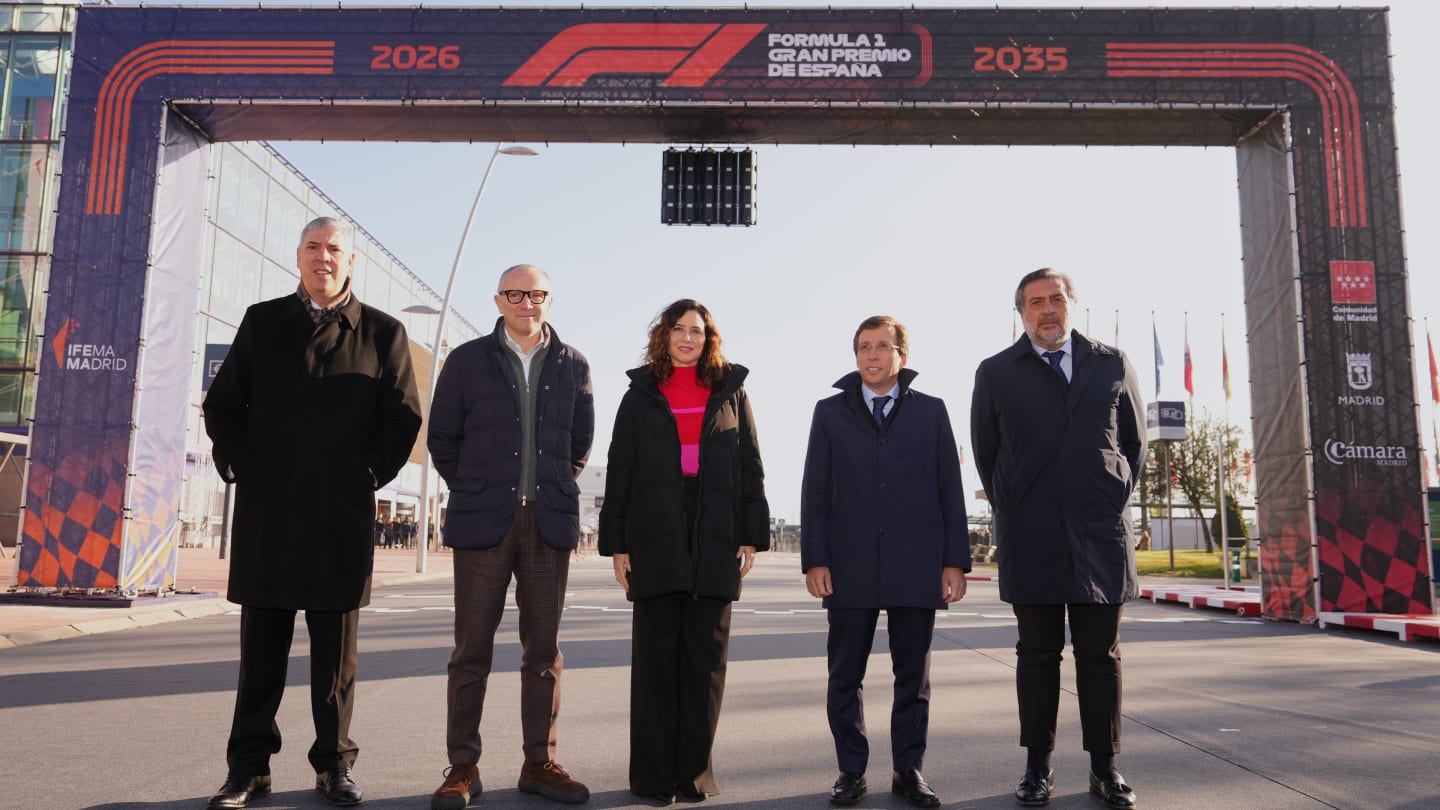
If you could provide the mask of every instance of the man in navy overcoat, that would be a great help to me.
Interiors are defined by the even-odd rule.
[[[1017,619],[1017,684],[1022,746],[1027,747],[1027,768],[1015,794],[1021,805],[1047,805],[1054,783],[1049,757],[1054,747],[1067,612],[1072,641],[1084,747],[1091,755],[1090,788],[1111,807],[1134,808],[1136,796],[1115,768],[1115,754],[1120,750],[1121,686],[1119,627],[1123,603],[1139,595],[1128,503],[1144,459],[1144,410],[1135,373],[1124,353],[1070,330],[1068,306],[1075,301],[1073,282],[1065,275],[1047,267],[1024,276],[1014,296],[1027,333],[1010,347],[982,362],[977,371],[972,404],[972,443],[979,475],[992,508],[1002,601],[1010,602]]]
[[[858,368],[834,384],[841,392],[817,403],[812,422],[802,488],[802,563],[810,595],[823,598],[829,619],[827,712],[841,773],[830,794],[832,804],[853,806],[865,793],[869,749],[865,732],[861,688],[880,610],[885,608],[895,682],[891,722],[892,790],[917,807],[937,807],[940,802],[921,774],[928,727],[929,655],[936,611],[963,597],[970,558],[960,463],[952,426],[943,401],[910,388],[916,372],[905,368],[909,341],[905,327],[886,315],[864,320],[852,340]]]

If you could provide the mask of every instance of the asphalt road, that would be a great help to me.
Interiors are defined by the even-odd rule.
[[[1145,808],[1440,808],[1434,762],[1440,747],[1440,647],[1381,636],[1233,618],[1225,613],[1138,602],[1127,606],[1122,634],[1126,684],[1124,746],[1118,763]],[[0,651],[0,808],[199,808],[224,778],[224,748],[237,670],[238,613]],[[714,759],[722,793],[705,804],[757,808],[822,808],[836,769],[824,713],[825,615],[806,594],[793,555],[764,555],[735,609],[726,700]],[[355,774],[372,808],[425,808],[444,770],[444,688],[453,617],[449,580],[379,588],[361,623],[361,676],[353,735],[362,748]],[[1014,808],[1011,792],[1023,769],[1013,690],[1014,620],[991,583],[971,583],[967,598],[938,619],[932,662],[932,714],[925,774],[948,808]],[[565,657],[559,760],[592,790],[591,808],[647,807],[627,791],[629,611],[604,559],[574,565],[561,642]],[[484,723],[481,808],[543,808],[551,803],[515,790],[521,758],[517,703],[519,650],[512,611],[502,625]],[[305,631],[298,627],[288,692],[279,719],[286,747],[272,762],[276,792],[253,805],[268,808],[325,808],[303,754],[310,742]],[[878,634],[868,683],[872,791],[861,807],[906,807],[887,791],[889,671],[884,632]],[[1087,791],[1069,661],[1061,712],[1055,808],[1100,808]]]

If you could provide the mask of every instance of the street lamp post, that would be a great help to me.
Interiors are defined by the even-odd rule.
[[[428,397],[432,400],[441,362],[441,346],[453,291],[467,243],[471,233],[478,209],[496,161],[500,155],[523,156],[536,156],[538,152],[523,146],[503,147],[497,143],[481,180],[459,242],[438,315],[429,381],[426,391]],[[430,537],[430,521],[429,510],[431,458],[426,437],[422,435],[421,440],[424,446],[421,471],[419,504],[417,509],[418,535],[416,565],[416,573],[425,573],[427,566],[427,554]],[[429,407],[427,404],[427,428]]]

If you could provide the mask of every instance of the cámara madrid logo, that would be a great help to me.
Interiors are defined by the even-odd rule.
[[[1407,448],[1403,446],[1361,445],[1349,443],[1331,438],[1326,441],[1324,447],[1324,455],[1332,464],[1343,465],[1351,461],[1372,463],[1381,466],[1407,466],[1409,462]]]

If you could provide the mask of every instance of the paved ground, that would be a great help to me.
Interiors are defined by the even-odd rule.
[[[224,599],[229,561],[219,558],[217,549],[180,549],[175,598],[138,598],[130,608],[102,607],[81,607],[79,600],[73,605],[10,603],[0,604],[0,649],[67,638],[111,632],[227,612],[235,607]],[[377,586],[450,577],[451,560],[448,551],[427,554],[427,573],[417,573],[415,549],[376,549],[374,582]],[[14,585],[17,562],[14,549],[7,549],[0,561],[0,593]]]
[[[1125,748],[1119,763],[1146,808],[1440,808],[1440,789],[1431,778],[1440,738],[1440,644],[1404,644],[1382,634],[1321,630],[1169,605],[1128,605],[1123,632],[1126,673]],[[233,699],[238,616],[227,608],[211,615],[0,650],[0,808],[199,808],[223,778],[224,740]],[[823,710],[825,615],[803,591],[793,555],[764,555],[736,607],[726,701],[714,760],[723,793],[706,806],[822,809],[835,767]],[[361,624],[361,681],[354,735],[363,748],[356,774],[373,808],[424,808],[444,769],[444,684],[453,613],[446,555],[432,557],[433,574],[414,580],[412,551],[380,577],[411,580],[378,588]],[[1014,620],[991,583],[972,583],[968,597],[936,622],[928,778],[949,808],[1009,808],[1024,756],[1017,746],[1013,685]],[[604,560],[589,558],[574,564],[562,642],[567,657],[559,758],[595,792],[589,808],[646,807],[626,791],[629,612]],[[554,805],[515,790],[519,753],[514,613],[503,623],[486,718],[482,808],[546,808]],[[276,793],[255,805],[267,808],[324,808],[303,755],[309,736],[304,630],[298,630],[288,693],[278,721],[288,744],[273,762]],[[872,659],[868,714],[874,748],[869,775],[874,789],[862,807],[905,808],[887,791],[888,665],[882,632]],[[1055,808],[1100,808],[1084,787],[1086,765],[1072,696],[1062,702]],[[11,628],[14,606],[0,606],[0,628]]]

